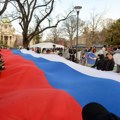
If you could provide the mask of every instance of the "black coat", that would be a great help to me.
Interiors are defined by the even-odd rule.
[[[100,59],[99,61],[98,59],[96,66],[98,70],[104,70],[106,60],[105,62],[105,59]]]
[[[109,59],[105,61],[105,65],[104,70],[107,71],[112,71],[114,68],[115,63],[113,59],[111,60],[109,60]]]

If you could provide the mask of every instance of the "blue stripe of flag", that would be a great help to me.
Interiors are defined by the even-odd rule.
[[[119,116],[120,116],[120,83],[116,81],[108,79],[99,78],[86,75],[75,70],[65,64],[61,62],[57,62],[51,61],[41,58],[36,58],[28,54],[24,54],[22,53],[18,50],[13,50],[13,53],[21,55],[25,59],[33,61],[41,70],[43,70],[48,81],[53,87],[57,89],[61,89],[65,91],[74,97],[79,104],[83,106],[88,103],[91,102],[97,102],[103,105],[110,111],[114,113]]]

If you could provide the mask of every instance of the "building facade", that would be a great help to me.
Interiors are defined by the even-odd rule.
[[[17,35],[15,33],[15,29],[12,25],[8,17],[6,15],[4,18],[3,16],[0,20],[0,44],[1,44],[8,47],[14,47],[15,44],[17,39]]]

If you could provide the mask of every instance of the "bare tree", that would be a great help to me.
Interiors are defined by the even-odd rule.
[[[64,35],[65,33],[68,38],[69,38],[70,42],[70,46],[74,45],[73,44],[73,39],[74,39],[77,28],[77,24],[76,17],[72,16],[70,17],[65,21],[64,21],[63,25],[63,29]],[[85,23],[81,20],[79,18],[79,27],[78,25],[79,32],[80,34],[83,30],[83,27]]]
[[[113,23],[115,21],[112,19],[106,18],[108,19],[104,19],[102,23],[101,22],[102,30],[98,32],[98,41],[96,41],[100,44],[106,44],[107,30],[107,28],[108,30]]]
[[[102,24],[103,28],[107,28],[106,29],[110,28],[110,26],[116,21],[110,18],[105,18],[107,19],[104,19]]]
[[[66,20],[73,10],[68,13],[67,16],[60,19],[57,19],[56,23],[53,24],[51,20],[49,19],[51,14],[52,14],[54,8],[55,0],[17,0],[13,2],[10,3],[13,4],[16,9],[18,14],[16,15],[18,16],[14,16],[14,19],[19,19],[19,25],[21,26],[23,33],[22,31],[23,39],[23,46],[26,47],[27,47],[29,43],[34,37],[35,36],[38,34],[42,33],[46,30],[57,26],[60,22]],[[31,31],[29,30],[35,18],[39,19],[38,20],[38,22],[35,27],[34,30]],[[38,30],[37,32],[38,28],[40,28],[39,31]]]
[[[103,17],[104,13],[99,14],[94,12],[94,10],[90,16],[90,20],[88,21],[88,25],[91,31],[91,33],[90,35],[89,33],[90,37],[89,39],[92,45],[94,43],[97,42],[98,37],[97,34],[101,29],[102,31],[103,23]]]
[[[9,0],[0,0],[0,17],[2,15],[7,8],[7,7]]]
[[[39,33],[40,29],[39,27],[36,31],[36,32],[40,34],[36,34],[33,38],[32,41],[35,45],[36,44],[40,43],[43,36],[43,33]],[[39,21],[39,19],[36,19],[34,23],[34,24],[35,28],[36,26]],[[34,29],[33,30],[34,26],[32,29],[31,27],[31,31],[35,30]],[[29,32],[30,32],[30,31],[29,30]]]
[[[52,42],[57,43],[58,42],[61,35],[61,31],[60,28],[55,27],[57,28],[52,28],[49,34],[48,35],[48,39],[51,39]]]

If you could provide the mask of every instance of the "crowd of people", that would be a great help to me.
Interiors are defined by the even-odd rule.
[[[42,49],[38,47],[36,48],[27,48],[27,50],[31,50],[30,49],[35,52],[41,54],[54,54],[65,57],[67,59],[71,61],[76,62],[82,65],[97,69],[97,70],[108,71],[112,71],[116,69],[116,72],[119,73],[120,73],[120,45],[116,46],[118,47],[112,47],[102,46],[104,47],[98,50],[98,49],[94,47],[86,48],[85,48],[80,51],[79,50],[80,54],[76,59],[76,49],[74,48],[65,49],[61,48],[44,48]],[[1,54],[0,55],[0,70],[1,70],[5,69],[4,62],[4,61]],[[118,59],[119,63],[118,65],[114,59],[114,56],[118,56]]]
[[[41,53],[44,54],[56,54],[62,56],[63,56],[64,50],[63,48],[43,48],[41,51],[41,48],[37,47],[35,48],[31,48],[31,50],[39,54]]]
[[[85,50],[81,51],[81,54],[79,63],[82,65],[89,66],[93,68],[95,68],[99,70],[106,71],[112,71],[114,69],[115,65],[114,56],[115,54],[119,54],[120,56],[120,46],[114,48],[108,49],[105,45],[103,48],[98,51],[97,52],[96,48],[92,47],[91,48],[87,50],[88,49],[83,49]],[[120,65],[118,64],[116,64],[117,68],[117,71],[115,72],[120,73]]]
[[[76,61],[80,64],[86,66],[90,66],[88,67],[99,69],[97,70],[108,71],[113,71],[116,65],[117,70],[115,71],[118,73],[120,73],[120,46],[114,47],[115,48],[111,47],[110,47],[102,46],[104,47],[100,49],[96,49],[95,47],[86,48],[80,51],[80,53],[77,53],[77,54],[81,54],[77,56],[81,57],[76,59],[76,55],[76,49],[72,48],[69,49],[69,57],[68,59],[74,62],[76,62]],[[114,59],[115,59],[117,55],[118,57],[117,61],[119,61],[119,63],[118,65]]]
[[[104,71],[113,71],[115,67],[116,64],[117,71],[115,72],[120,73],[120,65],[115,63],[113,55],[116,54],[120,54],[120,46],[114,47],[115,48],[111,47],[108,47],[104,45],[103,48],[99,49],[99,50],[94,47],[86,48],[80,51],[80,57],[79,55],[80,59],[76,58],[76,49],[74,48],[65,49],[61,48],[53,48],[47,49],[49,48],[44,48],[41,50],[42,49],[38,47],[33,49],[34,48],[30,48],[37,53],[48,54],[56,54],[62,56],[71,61],[76,62],[77,62],[82,65],[91,67],[92,68],[93,68]],[[65,53],[67,50],[67,54],[70,54],[68,55],[67,56],[69,57],[66,57]]]

